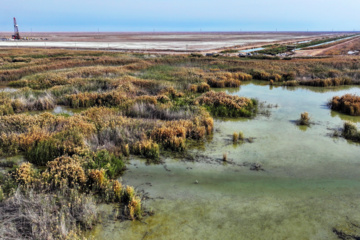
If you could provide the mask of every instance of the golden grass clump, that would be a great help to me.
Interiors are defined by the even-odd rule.
[[[102,189],[106,187],[107,181],[105,171],[104,169],[93,169],[89,171],[88,176],[91,183],[91,185],[97,189]]]
[[[238,80],[243,81],[248,81],[252,80],[252,76],[249,74],[241,72],[234,72],[236,73],[232,73],[232,77]]]
[[[64,85],[69,84],[72,82],[70,80],[64,77],[57,73],[45,73],[43,74],[36,74],[36,75],[19,80],[10,82],[8,86],[19,87],[29,87],[33,89],[44,89],[59,85]]]
[[[113,190],[116,200],[119,201],[121,200],[123,188],[121,183],[117,180],[116,180],[114,181],[113,182]]]
[[[303,113],[302,112],[300,117],[299,124],[302,125],[308,125],[306,126],[310,125],[310,118],[308,113],[306,112]]]
[[[16,170],[14,176],[17,183],[21,185],[26,187],[30,187],[35,181],[39,181],[38,180],[36,177],[36,171],[33,167],[31,163],[27,162],[26,163],[22,163]]]
[[[76,186],[80,186],[84,184],[87,180],[85,172],[80,162],[73,158],[69,157],[62,156],[51,161],[47,163],[47,169],[43,172],[42,176],[45,180],[45,182],[49,184],[54,188],[61,188],[67,186],[73,187]]]
[[[348,94],[347,94],[340,97],[337,96],[333,97],[329,104],[330,105],[332,110],[341,112],[349,115],[356,116],[360,116],[360,97],[356,95]]]
[[[272,79],[269,81],[273,81],[277,82],[281,81],[282,77],[280,74],[273,74],[270,78]]]
[[[228,72],[224,72],[218,71],[220,72],[212,72],[205,75],[205,78],[210,87],[219,88],[231,87],[230,88],[238,87],[241,85],[241,81],[247,81],[252,79],[252,76],[248,74],[241,72],[233,72],[235,73]]]
[[[234,144],[238,142],[239,137],[238,133],[234,132],[233,135],[233,142]]]
[[[227,94],[223,92],[217,92],[211,91],[197,98],[198,103],[206,106],[208,110],[216,116],[239,117],[251,117],[255,113],[257,104],[255,100],[243,97],[233,96]]]
[[[138,196],[136,196],[130,199],[128,206],[130,218],[133,220],[138,219],[140,219],[142,215],[141,200]]]
[[[162,127],[154,129],[151,134],[152,138],[158,142],[162,143],[165,148],[168,148],[175,151],[180,151],[184,150],[185,147],[186,129],[184,126],[171,126],[165,127],[167,126],[162,126]]]
[[[336,78],[317,79],[302,81],[299,82],[300,85],[312,86],[319,87],[328,87],[345,85],[349,85],[354,84],[353,80],[351,78],[347,77],[338,77]]]
[[[117,91],[112,91],[114,92],[97,93],[93,92],[94,93],[81,93],[69,95],[65,96],[65,105],[69,106],[72,108],[83,108],[97,106],[118,106],[127,101],[125,94]]]
[[[245,139],[244,136],[243,132],[240,131],[238,134],[239,138],[239,140],[243,141]]]
[[[210,90],[210,85],[204,82],[203,82],[199,84],[194,84],[190,85],[189,90],[192,92],[198,93],[202,93],[206,92]]]
[[[141,155],[147,158],[157,161],[159,158],[160,152],[159,145],[151,140],[150,138],[149,140],[147,140],[137,141],[132,147],[132,153],[137,155]]]
[[[223,153],[223,158],[222,159],[225,163],[227,160],[227,153]]]
[[[173,99],[181,97],[185,96],[184,95],[184,93],[178,91],[173,87],[167,87],[163,89],[157,94],[161,95],[165,95],[172,99]]]

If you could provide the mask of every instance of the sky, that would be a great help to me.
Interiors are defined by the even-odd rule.
[[[172,31],[285,31],[360,31],[360,0],[225,0],[116,0],[4,0],[0,0],[0,32],[13,32],[13,17],[17,18],[20,32],[55,32],[70,31],[79,32],[83,31],[94,32],[103,32]]]

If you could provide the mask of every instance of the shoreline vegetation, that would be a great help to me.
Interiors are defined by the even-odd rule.
[[[8,170],[7,174],[0,173],[0,235],[11,238],[58,239],[82,239],[84,231],[93,227],[99,220],[97,205],[102,202],[115,205],[117,219],[138,220],[153,213],[146,210],[142,197],[132,186],[125,186],[118,179],[125,170],[131,156],[139,156],[150,164],[161,164],[164,153],[186,152],[188,142],[205,141],[214,131],[214,117],[251,118],[257,116],[258,100],[213,91],[217,88],[239,88],[242,83],[253,79],[267,81],[271,84],[294,85],[306,85],[323,87],[356,84],[360,79],[360,60],[350,57],[339,58],[278,60],[246,59],[217,57],[167,56],[148,54],[130,54],[107,52],[35,49],[4,49],[0,54],[0,78],[2,86],[15,90],[0,92],[0,157],[22,155],[25,159],[24,163],[0,162]],[[58,105],[83,111],[70,115],[65,113],[53,114],[45,111],[54,109]],[[243,132],[233,134],[233,144],[244,141]],[[227,153],[223,154],[223,162],[228,161]]]
[[[330,106],[332,110],[344,113],[345,114],[353,116],[360,116],[360,96],[350,94],[346,94],[346,95],[340,97],[338,96],[333,97],[331,101],[327,104]]]

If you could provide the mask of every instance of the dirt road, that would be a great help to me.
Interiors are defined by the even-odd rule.
[[[324,52],[341,47],[351,43],[360,39],[360,37],[356,37],[356,38],[349,39],[348,41],[343,42],[339,42],[339,43],[326,48],[313,49],[309,50],[297,50],[294,56],[298,57],[311,56],[319,56],[324,55]]]

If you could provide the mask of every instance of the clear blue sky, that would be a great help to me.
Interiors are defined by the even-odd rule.
[[[17,17],[20,31],[80,31],[107,31],[157,31],[210,31],[273,31],[277,29],[281,31],[304,31],[308,29],[312,31],[351,30],[360,30],[360,0],[226,0],[118,0],[0,0],[0,31],[13,31],[12,17]]]

